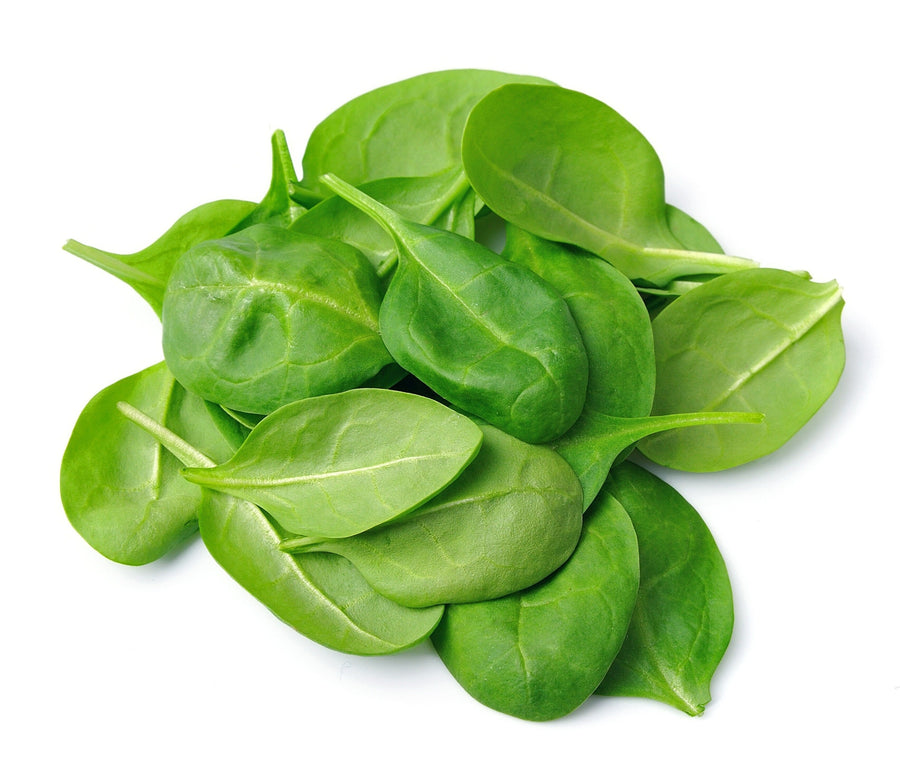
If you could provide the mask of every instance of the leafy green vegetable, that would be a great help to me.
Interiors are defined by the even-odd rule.
[[[511,84],[502,86],[480,101],[470,113],[463,137],[462,154],[467,177],[486,205],[505,219],[543,238],[574,244],[603,257],[630,278],[661,286],[680,276],[708,273],[717,274],[755,266],[754,262],[717,253],[687,250],[669,229],[661,163],[652,147],[632,125],[603,103],[583,94],[554,86]]]
[[[625,637],[637,593],[639,577],[637,540],[626,512],[613,498],[602,495],[586,514],[581,538],[573,555],[560,570],[546,580],[527,590],[497,600],[449,606],[431,639],[441,659],[464,689],[480,702],[499,711],[530,720],[549,720],[568,714],[589,698],[608,670]]]
[[[238,232],[254,224],[267,223],[289,229],[308,209],[291,199],[291,186],[296,177],[293,163],[284,134],[281,130],[277,130],[272,137],[273,166],[270,187],[266,195],[248,216],[231,231]]]
[[[394,653],[424,640],[433,630],[443,613],[442,607],[411,609],[399,606],[374,592],[349,562],[336,556],[325,555],[296,558],[280,551],[279,544],[285,535],[258,507],[246,501],[223,494],[204,490],[199,513],[200,532],[204,544],[219,564],[239,583],[281,619],[304,635],[330,648],[354,654],[369,655]],[[119,409],[147,439],[155,439],[188,466],[212,466],[213,462],[169,430],[128,404],[119,402]]]
[[[377,374],[391,359],[379,336],[377,319],[380,296],[377,279],[370,264],[357,250],[336,241],[305,235],[269,225],[256,225],[231,236],[196,246],[181,257],[172,270],[163,307],[163,348],[168,366],[184,386],[203,397],[239,411],[266,414],[293,400],[355,388]]]
[[[126,401],[162,419],[209,455],[229,457],[237,437],[223,431],[204,402],[178,385],[163,362],[110,385],[91,399],[78,418],[64,454],[60,474],[60,490],[63,506],[71,524],[96,551],[121,564],[142,565],[162,557],[197,530],[197,515],[202,491],[180,477],[178,461],[153,440],[116,411],[117,402]]]
[[[645,440],[638,447],[649,459],[670,467],[692,471],[714,471],[741,464],[773,452],[795,434],[812,416],[832,392],[842,372],[845,357],[840,318],[843,302],[837,282],[815,283],[793,273],[770,269],[755,269],[716,278],[677,298],[653,320],[657,367],[657,383],[654,413],[729,410],[764,412],[765,422],[760,426],[722,427],[674,431]]]
[[[701,713],[710,699],[710,681],[730,641],[733,624],[733,609],[731,589],[724,562],[709,531],[696,511],[672,487],[641,467],[626,462],[612,470],[603,492],[622,505],[630,518],[637,536],[640,555],[641,582],[630,626],[621,650],[597,692],[606,695],[642,696],[660,700],[693,715]]]
[[[475,457],[482,443],[482,431],[473,421],[428,398],[384,389],[358,389],[304,400],[284,406],[257,423],[242,446],[229,461],[215,467],[188,468],[183,476],[197,484],[250,501],[266,510],[287,532],[329,538],[350,536],[408,513],[451,483]]]
[[[337,541],[287,540],[282,548],[289,551],[325,551],[340,554],[350,560],[377,591],[403,605],[419,607],[441,603],[475,601],[501,596],[536,583],[561,565],[573,551],[581,529],[581,490],[576,477],[563,459],[549,449],[527,444],[495,428],[484,425],[484,443],[478,456],[452,485],[403,520]]]
[[[462,171],[454,168],[447,172],[425,177],[380,179],[361,185],[360,190],[410,220],[423,225],[431,225],[472,238],[475,232],[476,197]],[[296,231],[341,240],[355,247],[366,255],[380,276],[387,276],[397,264],[397,249],[394,241],[388,233],[355,206],[338,196],[332,196],[312,208],[292,225]]]
[[[131,254],[117,254],[104,251],[70,240],[63,246],[65,250],[103,269],[132,286],[151,306],[157,314],[161,315],[164,292],[174,264],[185,251],[203,241],[222,237],[231,231],[254,210],[254,203],[234,200],[219,200],[197,207],[183,216],[158,239],[145,249]]]
[[[394,238],[399,254],[399,265],[382,302],[379,319],[382,338],[396,361],[451,403],[528,442],[544,442],[559,436],[573,424],[583,408],[587,379],[587,360],[580,333],[563,298],[547,283],[526,268],[504,260],[485,247],[459,235],[415,224],[332,176],[324,176],[329,186],[380,224]]]
[[[381,87],[357,97],[336,110],[319,124],[311,134],[303,159],[303,185],[310,191],[327,194],[320,185],[320,176],[331,172],[355,185],[382,178],[428,176],[460,167],[460,140],[468,112],[482,97],[500,85],[511,82],[548,83],[544,79],[485,70],[463,69],[428,73]]]
[[[314,128],[298,179],[284,133],[273,133],[270,188],[258,204],[221,200],[191,210],[151,247],[131,255],[110,254],[70,240],[65,248],[130,283],[158,311],[166,361],[103,390],[84,408],[63,458],[59,490],[72,525],[100,552],[123,563],[148,563],[198,527],[205,546],[227,572],[286,623],[327,647],[363,656],[396,652],[430,637],[442,660],[467,691],[493,709],[529,720],[555,720],[596,695],[646,696],[698,715],[710,698],[710,681],[729,642],[733,621],[731,591],[722,557],[700,516],[673,488],[627,459],[636,447],[657,464],[707,472],[752,460],[781,446],[818,410],[840,378],[844,360],[839,287],[726,254],[708,228],[666,201],[662,163],[639,131],[602,102],[541,79],[478,69],[425,74],[374,90],[343,105]]]

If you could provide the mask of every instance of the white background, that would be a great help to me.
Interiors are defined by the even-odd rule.
[[[85,770],[94,774],[437,772],[563,773],[578,764],[590,772],[660,773],[899,773],[900,671],[897,474],[897,267],[900,262],[897,91],[900,64],[889,2],[797,2],[442,3],[172,2],[83,2],[17,3],[3,13],[1,54],[0,191],[2,206],[3,504],[0,519],[0,771],[16,775]],[[58,464],[82,405],[102,387],[161,359],[159,324],[149,307],[125,284],[59,250],[67,237],[121,253],[140,249],[190,207],[217,198],[259,199],[269,184],[269,134],[284,129],[298,164],[309,132],[327,113],[363,91],[422,72],[461,66],[540,75],[608,102],[649,137],[666,166],[669,200],[704,222],[729,251],[783,269],[806,268],[817,281],[837,277],[844,289],[848,365],[838,390],[817,417],[785,448],[763,461],[717,475],[666,475],[705,516],[729,565],[736,595],[735,639],[713,684],[714,699],[701,719],[643,699],[599,699],[557,723],[526,723],[483,708],[459,688],[427,645],[394,657],[364,659],[333,653],[296,635],[234,584],[195,541],[169,559],[139,569],[117,566],[92,551],[69,526],[58,499]]]

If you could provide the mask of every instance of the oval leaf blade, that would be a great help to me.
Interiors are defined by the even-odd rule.
[[[628,513],[637,535],[640,555],[641,581],[631,625],[620,652],[597,692],[605,695],[649,697],[667,703],[692,715],[700,714],[710,699],[710,681],[730,641],[733,623],[732,592],[724,562],[708,529],[699,515],[688,502],[669,485],[639,466],[626,462],[612,470],[603,491],[616,499]]]
[[[845,355],[840,319],[843,302],[837,283],[816,283],[793,273],[772,269],[752,269],[712,279],[674,300],[653,321],[657,366],[657,385],[653,411],[655,415],[700,411],[751,411],[765,414],[765,423],[755,426],[712,427],[666,432],[644,440],[637,447],[648,459],[665,466],[691,471],[715,471],[741,464],[768,454],[782,445],[811,418],[836,387],[844,365]]]
[[[430,398],[372,387],[312,398],[287,405],[260,421],[231,460],[215,468],[190,468],[184,472],[189,481],[248,500],[264,509],[292,534],[332,538],[350,536],[410,512],[452,482],[477,454],[483,435],[477,424]]]
[[[496,710],[529,720],[550,720],[566,715],[587,700],[608,670],[625,636],[637,593],[639,573],[637,541],[627,514],[615,500],[601,496],[585,515],[581,539],[571,558],[552,576],[528,590],[492,601],[449,606],[431,639],[442,660],[463,688],[479,701]]]

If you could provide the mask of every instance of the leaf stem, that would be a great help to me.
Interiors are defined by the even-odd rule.
[[[306,548],[322,542],[326,539],[322,537],[306,536],[299,536],[281,541],[278,546],[280,550],[290,553],[302,551]]]
[[[118,410],[126,417],[148,433],[161,445],[186,466],[209,468],[217,464],[169,429],[128,403],[121,401],[117,403]]]
[[[133,282],[160,289],[164,289],[165,285],[163,281],[140,270],[122,260],[118,255],[103,251],[70,239],[64,244],[63,249],[72,254],[128,282]]]

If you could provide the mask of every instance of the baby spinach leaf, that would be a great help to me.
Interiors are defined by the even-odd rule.
[[[259,224],[219,240],[205,242],[184,254],[173,268],[163,307],[163,348],[169,368],[188,389],[210,400],[242,412],[264,414],[297,399],[358,387],[392,360],[379,337],[377,320],[380,297],[378,281],[370,264],[358,251],[339,242],[293,232],[275,226]]]
[[[190,248],[203,241],[221,237],[231,232],[255,207],[254,203],[234,200],[219,200],[199,206],[183,216],[157,240],[145,249],[131,254],[119,254],[103,251],[72,240],[67,241],[63,249],[103,269],[132,286],[151,306],[157,314],[161,315],[164,292],[173,266],[178,258]]]
[[[412,221],[458,233],[470,238],[474,237],[476,197],[460,169],[453,168],[448,172],[425,177],[381,179],[360,185],[360,190]],[[391,236],[368,216],[339,196],[331,196],[305,213],[292,227],[297,231],[343,241],[353,246],[366,255],[380,276],[388,275],[397,262],[397,249]]]
[[[692,471],[714,471],[744,463],[775,451],[804,425],[833,391],[842,372],[845,355],[840,319],[843,302],[837,282],[815,283],[791,272],[769,269],[754,269],[710,280],[676,299],[653,320],[657,367],[657,382],[654,413],[733,410],[764,412],[766,421],[760,426],[711,427],[667,432],[641,442],[638,449],[651,460],[670,467]]]
[[[527,444],[495,428],[484,425],[484,443],[477,457],[452,485],[404,519],[340,540],[320,541],[303,538],[285,541],[283,548],[288,551],[322,551],[340,554],[350,560],[377,591],[401,604],[417,607],[443,603],[476,601],[501,596],[536,583],[561,565],[573,551],[581,529],[581,490],[577,479],[563,459],[547,448]]]
[[[188,468],[183,475],[191,482],[247,500],[265,509],[281,526],[292,533],[318,537],[345,537],[407,514],[450,484],[477,454],[483,434],[475,423],[434,400],[410,394],[374,388],[310,398],[286,405],[259,422],[230,461],[212,468]]]
[[[610,456],[603,439],[608,431],[604,416],[640,417],[650,413],[655,385],[655,364],[650,319],[641,299],[631,282],[613,267],[583,251],[541,239],[509,224],[503,255],[512,261],[526,266],[549,282],[564,298],[582,335],[589,365],[586,399],[582,415],[568,431],[550,444],[573,467],[582,484],[585,509],[594,500],[605,477]],[[615,449],[615,456],[623,451]]]
[[[204,490],[199,512],[201,538],[215,560],[239,583],[281,619],[304,635],[330,648],[354,654],[371,655],[397,652],[423,640],[431,633],[442,615],[443,608],[411,609],[400,606],[375,593],[348,561],[332,555],[294,557],[280,551],[279,544],[285,533],[257,507],[246,501],[220,493]],[[149,439],[155,439],[188,466],[213,466],[213,462],[174,433],[132,406],[119,402],[119,410]]]
[[[382,302],[379,323],[382,337],[394,360],[448,401],[527,442],[544,442],[559,436],[573,424],[583,408],[587,379],[587,359],[579,331],[564,300],[549,284],[527,268],[508,261],[474,241],[449,232],[415,224],[331,175],[323,179],[340,195],[377,221],[395,240],[400,262]]]
[[[272,137],[273,166],[270,187],[266,195],[248,216],[231,231],[236,232],[258,223],[267,223],[288,228],[306,211],[306,207],[299,204],[291,198],[291,185],[296,177],[292,159],[284,134],[281,130],[277,130]]]
[[[116,403],[125,400],[162,419],[208,454],[227,458],[234,452],[234,430],[223,433],[222,426],[213,419],[205,403],[179,386],[163,362],[119,381],[99,392],[85,407],[75,425],[61,462],[60,491],[63,507],[73,527],[96,551],[117,562],[132,565],[145,564],[160,558],[197,530],[197,515],[201,494],[200,489],[181,478],[179,462],[152,439],[116,411]]]
[[[472,106],[487,93],[502,84],[513,82],[550,83],[543,79],[485,70],[462,69],[442,71],[424,74],[381,87],[357,97],[336,110],[319,124],[311,134],[303,159],[303,186],[310,191],[325,193],[318,179],[326,173],[333,173],[355,185],[381,178],[427,176],[460,167],[460,140],[466,118]]]
[[[443,607],[413,609],[401,606],[376,593],[348,560],[329,554],[293,556],[280,550],[279,543],[287,535],[257,507],[249,502],[220,493],[205,491],[200,513],[200,531],[204,544],[215,559],[233,578],[281,619],[307,637],[333,649],[352,654],[369,655],[393,653],[407,648],[427,638],[441,618]]]
[[[640,558],[641,580],[632,620],[622,648],[597,691],[605,695],[649,697],[667,703],[692,715],[700,714],[710,699],[710,681],[730,641],[733,624],[732,593],[725,565],[713,538],[700,516],[675,489],[638,465],[626,462],[614,468],[602,492],[624,506],[637,535]]]
[[[587,511],[579,544],[565,565],[546,580],[522,592],[492,601],[448,606],[443,619],[431,639],[441,659],[464,689],[480,702],[501,712],[530,720],[551,720],[569,713],[589,698],[608,670],[625,637],[637,593],[639,579],[638,546],[628,515],[615,499],[603,495]]]
[[[717,274],[755,266],[754,262],[717,253],[689,250],[673,235],[668,222],[661,163],[652,147],[632,125],[606,105],[582,93],[545,85],[511,84],[498,88],[480,101],[471,111],[463,135],[462,155],[467,178],[488,207],[505,219],[541,237],[579,246],[603,257],[630,278],[661,286],[680,276],[708,273]]]

